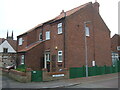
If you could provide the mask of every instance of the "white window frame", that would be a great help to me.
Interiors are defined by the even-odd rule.
[[[46,40],[49,40],[50,38],[50,31],[46,31]]]
[[[21,64],[24,64],[25,59],[25,55],[21,55]]]
[[[120,46],[117,46],[117,50],[120,51]]]
[[[46,61],[49,61],[50,63],[50,53],[46,53]]]
[[[97,62],[93,61],[92,62],[92,66],[95,66],[95,63]]]
[[[62,58],[63,56],[62,53],[62,51],[58,51],[58,62],[62,62],[63,61],[63,57],[62,60],[61,61],[59,57],[61,56]],[[61,54],[59,54],[60,52]]]
[[[19,38],[18,44],[21,45],[23,44],[23,39],[21,38]]]
[[[42,41],[44,39],[41,38],[42,34],[41,32],[39,35],[39,40]]]
[[[59,23],[58,26],[58,34],[62,34],[62,23]]]
[[[90,32],[89,27],[85,27],[86,32],[86,36],[90,36]]]
[[[3,53],[8,53],[8,48],[3,48]]]

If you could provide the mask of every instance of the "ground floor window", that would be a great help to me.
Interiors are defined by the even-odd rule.
[[[46,55],[45,58],[46,56],[46,61],[50,61],[50,53],[44,54]]]
[[[62,51],[58,51],[58,62],[62,62]]]
[[[112,52],[112,64],[113,66],[116,65],[118,60],[119,60],[119,56],[118,53],[114,52]]]

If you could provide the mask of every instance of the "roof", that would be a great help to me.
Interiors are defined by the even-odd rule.
[[[65,17],[66,14],[66,17],[71,15],[81,9],[85,7],[90,4],[92,4],[92,2],[90,2],[85,4],[84,4],[75,8],[70,10],[63,13],[62,13],[56,17],[50,20],[43,23],[39,24],[33,28],[24,33],[18,36],[20,36],[26,34],[32,31],[38,27],[39,27],[48,22],[52,21],[53,22],[61,19]]]
[[[35,47],[41,43],[42,42],[44,41],[38,41],[36,42],[31,44],[23,49],[17,52],[25,52]]]
[[[120,34],[115,34],[111,37],[113,38],[114,37],[118,37],[119,39],[120,35]]]
[[[15,40],[7,40],[10,45],[11,45],[16,52],[17,49],[17,41]]]
[[[5,39],[4,38],[0,38],[0,44],[2,44],[3,43]]]

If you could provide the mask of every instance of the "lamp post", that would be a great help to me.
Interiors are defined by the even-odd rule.
[[[86,77],[88,77],[88,59],[87,46],[87,39],[86,39],[89,35],[89,31],[88,34],[88,36],[86,31],[87,31],[87,28],[89,30],[89,28],[86,27],[86,24],[92,22],[90,21],[86,21],[85,23],[84,21],[84,25],[85,33],[84,31],[85,35],[84,34],[85,38],[85,56],[86,70]]]

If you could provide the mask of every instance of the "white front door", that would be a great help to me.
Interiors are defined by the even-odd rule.
[[[45,52],[44,57],[44,63],[45,61],[44,65],[45,63],[44,68],[49,69],[50,69],[50,52]]]

